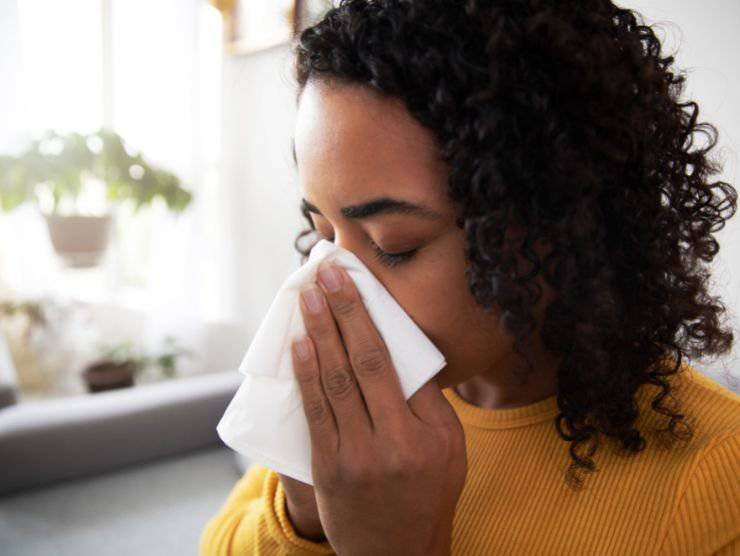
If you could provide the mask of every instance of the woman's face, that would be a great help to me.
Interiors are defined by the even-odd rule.
[[[496,311],[487,312],[475,303],[465,281],[464,231],[456,227],[454,205],[446,196],[447,166],[437,155],[432,133],[411,117],[399,99],[382,98],[370,89],[359,85],[331,85],[324,81],[309,81],[301,95],[295,131],[295,150],[301,194],[308,207],[316,229],[325,238],[352,252],[367,266],[444,355],[448,364],[436,377],[441,388],[460,383],[475,375],[488,372],[510,356],[513,338],[499,325]],[[371,214],[346,209],[380,199],[391,199],[419,206],[414,210],[379,210]],[[414,252],[409,258],[380,258],[377,249],[390,254]]]

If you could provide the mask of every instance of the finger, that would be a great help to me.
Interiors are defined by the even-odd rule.
[[[316,348],[321,380],[324,392],[334,413],[339,435],[339,443],[361,441],[370,434],[372,427],[368,413],[336,324],[320,288],[313,283],[301,290],[301,308],[306,329]],[[316,295],[314,304],[306,295]]]
[[[354,283],[346,271],[339,266],[335,266],[339,280],[336,287],[332,287],[330,280],[325,280],[326,276],[325,272],[331,265],[323,264],[319,270],[319,279],[327,300],[345,343],[351,366],[357,379],[375,428],[395,427],[405,418],[409,417],[409,410],[395,369],[386,345],[371,318]]]
[[[417,418],[426,423],[435,426],[443,426],[453,423],[457,418],[451,405],[440,389],[435,376],[434,376],[417,390],[407,401],[409,408]]]
[[[320,380],[320,372],[314,348],[310,337],[304,336],[292,340],[292,359],[295,377],[300,389],[304,411],[308,424],[313,453],[320,456],[336,453],[338,449],[338,432],[331,408],[325,397]]]

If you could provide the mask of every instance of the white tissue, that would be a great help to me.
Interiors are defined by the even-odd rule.
[[[293,371],[291,351],[291,339],[306,333],[298,298],[302,285],[315,280],[318,267],[323,260],[334,260],[346,269],[356,286],[375,325],[385,342],[398,375],[402,391],[407,400],[446,365],[446,359],[364,264],[352,252],[323,239],[314,245],[307,261],[287,278],[270,306],[238,369],[245,377],[217,426],[218,435],[231,448],[247,457],[251,462],[312,485],[310,435],[302,403],[301,393]]]

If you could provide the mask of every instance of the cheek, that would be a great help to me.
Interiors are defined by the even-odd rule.
[[[510,348],[509,339],[500,329],[498,315],[495,310],[487,313],[476,303],[468,288],[465,275],[465,260],[461,239],[452,237],[435,247],[435,254],[428,253],[422,265],[418,265],[407,283],[399,284],[393,293],[405,310],[444,355],[448,363],[445,373],[447,382],[458,382],[485,371],[493,362],[501,358]]]
[[[410,316],[434,342],[443,341],[455,327],[465,323],[468,304],[465,298],[467,294],[464,271],[465,263],[461,243],[453,237],[444,237],[439,239],[425,251],[420,260],[415,263],[412,271],[405,275],[402,282],[394,284],[394,295]]]
[[[485,311],[478,305],[469,291],[464,276],[445,299],[433,316],[430,337],[442,352],[447,360],[446,378],[449,383],[456,383],[485,372],[511,349],[508,336],[500,327],[498,315],[495,309],[490,312]]]

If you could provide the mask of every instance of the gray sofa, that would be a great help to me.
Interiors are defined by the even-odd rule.
[[[243,377],[236,369],[147,384],[130,388],[54,400],[32,401],[9,405],[0,409],[0,496],[61,481],[90,476],[136,464],[204,448],[224,446],[216,432],[216,425]],[[14,397],[12,392],[6,395],[10,399]]]
[[[216,425],[243,378],[235,369],[138,386],[131,388],[48,401],[28,401],[0,409],[0,552],[5,556],[45,556],[49,554],[76,556],[114,556],[125,554],[161,556],[198,553],[199,537],[208,520],[219,511],[234,485],[250,463],[222,443],[215,430]],[[11,392],[9,399],[18,398]]]

